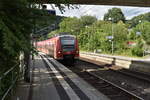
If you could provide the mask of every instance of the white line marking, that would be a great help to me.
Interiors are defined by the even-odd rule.
[[[20,100],[18,96],[17,99],[18,100]]]
[[[54,66],[50,63],[49,62],[43,55],[41,55],[45,58],[43,58],[47,63],[52,70],[54,73],[55,71],[54,75],[55,74],[60,83],[66,91],[71,100],[80,100],[80,99],[74,91],[70,86],[64,79],[62,75],[58,72],[57,71]],[[58,73],[56,73],[56,72],[57,72]]]
[[[94,88],[86,82],[79,77],[79,76],[74,73],[69,69],[52,58],[47,58],[50,60],[54,63],[59,66],[58,68],[65,73],[66,73],[66,74],[76,85],[77,86],[91,99],[89,100],[109,100],[106,96],[99,92]]]

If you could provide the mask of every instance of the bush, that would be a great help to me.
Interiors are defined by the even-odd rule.
[[[136,56],[142,57],[143,55],[143,49],[139,48],[140,47],[136,47],[132,49],[132,53],[135,57]]]

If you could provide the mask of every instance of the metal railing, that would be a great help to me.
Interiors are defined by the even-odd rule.
[[[20,63],[17,64],[8,70],[0,76],[0,93],[1,91],[0,96],[0,100],[5,100],[9,94],[10,97],[13,93],[13,88],[15,85],[19,77],[23,74],[25,65],[22,63],[24,63],[23,59],[22,62],[20,59]]]

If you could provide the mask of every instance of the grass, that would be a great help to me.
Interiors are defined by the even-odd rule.
[[[125,52],[126,51],[124,51],[120,53],[121,52],[116,53],[116,52],[113,54],[109,53],[111,52],[107,52],[97,53],[100,54],[104,54],[114,56],[121,56],[135,58],[141,58],[139,59],[144,58],[146,57],[141,57],[133,55],[132,54],[131,50],[129,50]],[[87,50],[81,49],[79,50],[82,52],[93,52],[93,53],[95,52]]]

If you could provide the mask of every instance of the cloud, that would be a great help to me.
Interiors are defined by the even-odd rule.
[[[145,13],[150,12],[150,8],[146,7],[137,7],[121,6],[113,6],[97,5],[80,5],[80,8],[78,9],[72,9],[68,10],[70,9],[64,9],[66,10],[62,15],[58,8],[54,8],[56,9],[56,14],[61,16],[76,17],[80,17],[86,15],[96,16],[98,19],[103,19],[104,14],[108,12],[108,9],[110,9],[114,7],[121,8],[121,10],[122,10],[124,14],[127,19],[131,19],[131,18],[140,14],[144,14]],[[51,8],[48,4],[48,9],[52,9]]]
[[[129,19],[130,19],[135,16],[149,12],[150,12],[150,8],[146,7],[148,8],[140,7],[129,7],[125,8],[126,7],[122,8],[122,9],[124,13],[128,20]]]

